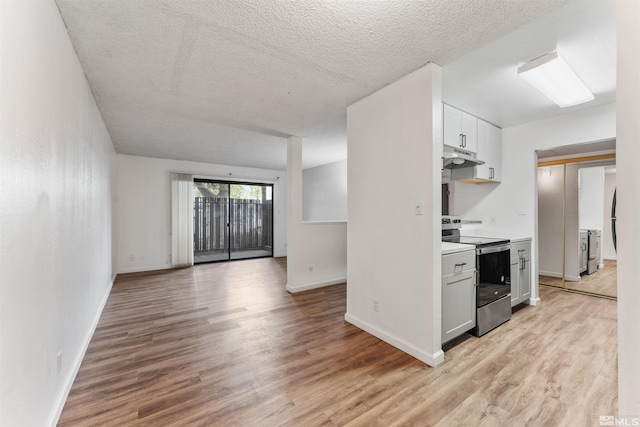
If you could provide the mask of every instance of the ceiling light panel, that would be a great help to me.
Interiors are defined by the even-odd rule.
[[[594,96],[586,86],[556,51],[554,51],[533,60],[523,65],[518,68],[518,74],[533,86],[559,106],[564,108],[584,103],[593,100]]]

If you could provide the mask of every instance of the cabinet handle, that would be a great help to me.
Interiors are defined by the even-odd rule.
[[[524,258],[520,258],[521,262],[521,265],[520,270],[524,270],[525,268],[525,260]]]
[[[460,147],[464,147],[464,141],[463,143],[464,136],[461,132],[459,135],[460,139],[460,143],[459,145]]]
[[[492,167],[488,168],[490,169],[490,179],[493,179],[494,177],[494,168]]]
[[[462,273],[464,269],[464,266],[468,263],[464,262],[462,263],[456,263],[454,266],[454,271],[453,269],[454,274]]]
[[[466,136],[467,135],[463,134],[463,147],[467,148],[466,147],[467,145],[466,142]]]

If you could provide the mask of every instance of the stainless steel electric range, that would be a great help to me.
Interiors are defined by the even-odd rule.
[[[511,289],[510,266],[510,241],[506,239],[489,238],[476,236],[460,236],[461,221],[458,217],[442,216],[442,240],[448,242],[474,245],[476,249],[476,326],[473,332],[475,336],[481,336],[510,319],[511,315],[511,302],[510,293]]]

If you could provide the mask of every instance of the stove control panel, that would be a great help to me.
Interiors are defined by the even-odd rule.
[[[459,217],[453,216],[442,216],[442,229],[456,229],[461,227],[461,220]]]

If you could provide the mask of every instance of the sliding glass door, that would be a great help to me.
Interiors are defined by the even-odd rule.
[[[194,262],[198,263],[262,257],[269,257],[273,255],[273,186],[269,184],[241,183],[196,179],[194,183]]]
[[[272,185],[262,184],[230,184],[229,198],[230,248],[230,259],[240,259],[273,256],[273,189]]]

